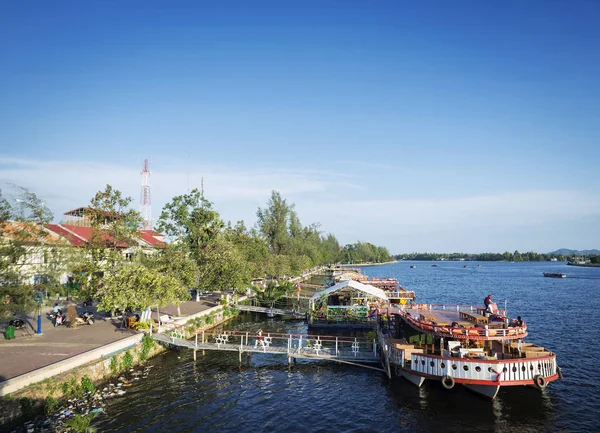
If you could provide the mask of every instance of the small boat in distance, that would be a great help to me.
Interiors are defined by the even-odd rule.
[[[462,266],[465,268],[466,268],[470,267],[467,265]]]
[[[556,273],[549,272],[545,272],[543,273],[545,277],[558,278],[566,278],[566,274],[562,273],[560,273],[554,272]]]
[[[430,266],[434,267],[438,267],[438,265],[437,264],[433,264]]]
[[[416,265],[410,265],[410,268],[416,268]]]

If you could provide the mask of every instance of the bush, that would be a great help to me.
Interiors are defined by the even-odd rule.
[[[54,414],[56,411],[58,407],[58,400],[55,398],[51,396],[47,396],[45,400],[44,401],[44,410],[45,414],[49,416]]]
[[[153,338],[148,335],[145,335],[142,339],[142,345],[139,352],[139,359],[143,361],[147,359],[149,355],[150,351],[154,345],[154,341]]]
[[[122,368],[126,370],[132,368],[133,364],[133,357],[129,350],[127,350],[124,355],[122,360],[121,363]]]
[[[28,418],[32,418],[34,414],[34,409],[32,401],[28,398],[27,397],[23,397],[20,401],[21,409],[24,416]]]
[[[109,367],[113,375],[117,373],[118,369],[118,362],[117,355],[113,355],[111,359],[111,361]]]
[[[63,394],[64,397],[68,399],[69,398],[71,393],[70,390],[69,383],[66,382],[61,385],[61,390]]]
[[[83,432],[81,433],[92,432],[96,430],[90,426],[97,413],[89,413],[85,415],[77,414],[70,420],[64,423],[64,425],[72,429],[76,432]]]
[[[87,392],[91,393],[95,391],[95,386],[93,382],[89,377],[85,376],[81,379],[81,385],[84,391]]]

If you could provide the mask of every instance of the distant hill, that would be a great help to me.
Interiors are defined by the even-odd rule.
[[[574,250],[563,248],[554,251],[547,254],[552,255],[560,255],[564,256],[581,255],[600,255],[600,250],[595,249],[589,250]]]

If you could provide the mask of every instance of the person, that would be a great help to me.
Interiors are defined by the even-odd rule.
[[[72,327],[76,325],[77,311],[75,306],[71,301],[68,305],[67,309],[66,320],[68,323],[68,327]]]
[[[484,300],[484,304],[486,308],[486,313],[492,313],[492,295],[490,294],[488,294],[486,298]]]
[[[55,315],[59,313],[61,310],[61,309],[58,305],[58,303],[55,303],[53,308],[53,312]]]
[[[522,322],[521,316],[517,316],[517,318],[511,321],[511,326],[514,327],[521,327],[523,324],[523,320]]]
[[[259,343],[264,347],[264,345],[262,333],[263,332],[262,329],[260,329],[257,331],[257,335],[255,343],[255,348],[257,347]]]

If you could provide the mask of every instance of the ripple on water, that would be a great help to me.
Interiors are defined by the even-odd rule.
[[[600,270],[566,268],[559,264],[484,263],[480,268],[463,268],[461,263],[441,263],[438,268],[431,268],[427,263],[409,271],[407,263],[366,268],[364,272],[373,277],[395,277],[408,289],[416,291],[420,302],[480,304],[489,291],[501,306],[506,298],[509,313],[521,315],[528,323],[531,340],[556,352],[566,380],[553,383],[542,393],[530,388],[502,389],[494,402],[483,399],[461,387],[446,391],[437,383],[428,383],[420,389],[402,380],[389,381],[379,372],[342,365],[303,361],[288,367],[284,358],[270,355],[253,355],[249,364],[239,365],[237,354],[208,352],[194,363],[190,352],[167,353],[150,361],[156,366],[148,379],[136,383],[125,396],[113,400],[108,407],[109,416],[100,425],[100,431],[129,432],[195,431],[246,432],[334,432],[495,431],[499,432],[576,431],[596,431],[595,413],[600,405],[600,371],[594,349],[599,332],[594,330],[600,321],[600,311],[592,300],[596,295],[595,286]],[[257,315],[249,315],[231,324],[232,328],[253,332],[257,329],[285,332],[304,332],[306,326],[298,322],[262,321]],[[542,278],[543,271],[566,272],[569,276],[565,279]]]

